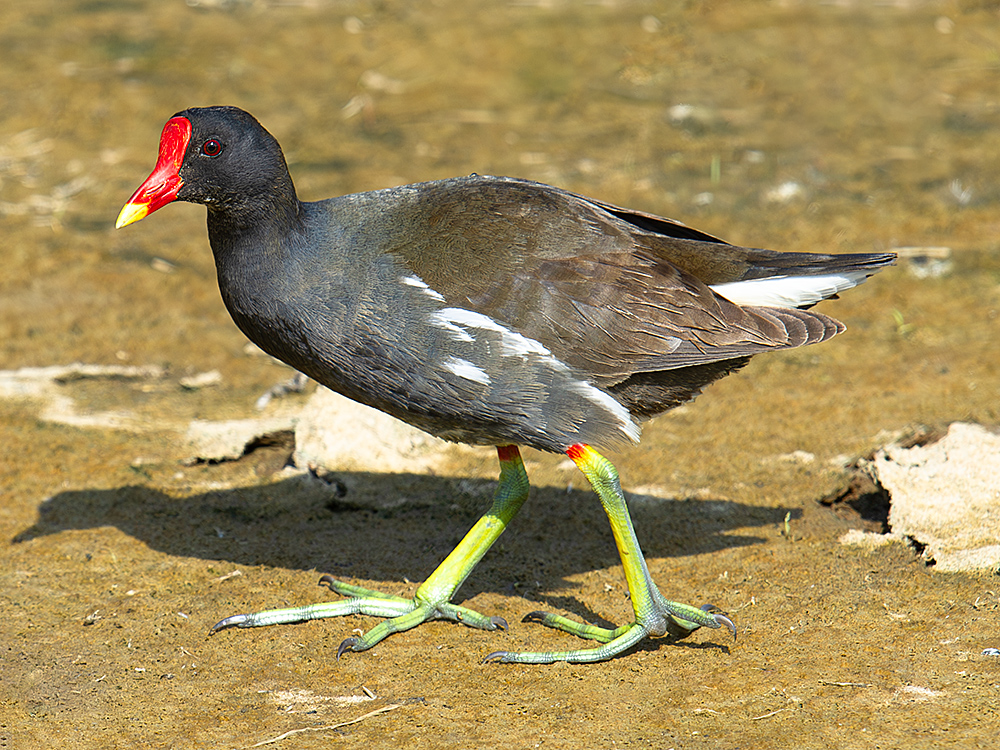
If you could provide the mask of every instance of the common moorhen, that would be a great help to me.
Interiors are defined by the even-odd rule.
[[[235,107],[186,109],[169,119],[163,129],[156,168],[123,208],[116,225],[123,228],[175,199],[205,204],[222,297],[236,324],[261,348],[326,386],[447,440],[497,446],[501,474],[492,506],[410,600],[322,578],[348,600],[227,617],[212,628],[251,627],[357,613],[388,618],[362,636],[345,639],[337,653],[367,650],[390,634],[434,618],[450,619],[488,631],[508,623],[450,603],[452,596],[527,499],[529,485],[517,445],[566,454],[578,465],[599,497],[612,526],[634,608],[634,622],[613,630],[580,624],[558,615],[536,612],[524,618],[603,644],[564,652],[494,652],[486,660],[527,663],[600,661],[622,653],[648,636],[683,636],[700,627],[737,629],[732,620],[711,604],[699,608],[665,599],[649,576],[613,465],[593,448],[638,442],[641,422],[696,397],[706,385],[742,367],[756,354],[825,341],[845,327],[830,317],[803,309],[856,285],[895,259],[890,253],[841,255],[785,253],[734,246],[672,220],[622,208],[536,182],[477,174],[309,202],[299,201],[279,144],[251,115]]]

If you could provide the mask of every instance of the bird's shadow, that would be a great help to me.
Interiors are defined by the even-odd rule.
[[[165,554],[207,560],[327,572],[337,577],[388,581],[423,580],[448,553],[490,504],[496,481],[402,474],[344,473],[322,479],[305,473],[265,485],[208,491],[179,497],[145,486],[63,491],[42,502],[37,522],[12,539],[17,544],[66,531],[111,526]],[[550,608],[566,610],[595,624],[614,627],[571,594],[577,585],[566,580],[577,574],[616,565],[619,560],[607,519],[592,491],[534,486],[528,503],[459,592],[457,602],[484,592],[526,596]],[[737,529],[775,527],[789,514],[801,516],[799,509],[750,506],[721,499],[678,500],[630,494],[630,508],[646,557],[690,556],[763,542],[763,537],[731,532]]]

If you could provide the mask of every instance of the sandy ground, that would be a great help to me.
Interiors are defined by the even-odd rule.
[[[942,574],[902,542],[865,551],[837,542],[848,528],[881,528],[879,516],[819,502],[848,487],[851,460],[922,426],[1000,422],[998,190],[1000,17],[989,3],[756,3],[466,4],[447,0],[416,10],[406,3],[30,3],[17,0],[0,10],[5,65],[0,70],[0,197],[4,266],[0,287],[0,720],[0,748],[116,747],[343,747],[968,748],[996,746],[1000,659],[982,653],[999,645],[997,575]],[[847,322],[850,331],[825,345],[764,358],[646,428],[642,445],[612,457],[620,469],[652,573],[669,597],[726,608],[739,627],[735,645],[723,631],[700,631],[680,642],[654,641],[606,664],[528,667],[479,664],[493,649],[568,649],[574,639],[518,620],[539,607],[600,623],[620,623],[630,610],[613,542],[598,503],[563,457],[526,453],[534,495],[458,596],[464,604],[511,621],[510,633],[491,634],[434,622],[336,662],[336,646],[368,617],[206,636],[209,626],[227,614],[334,597],[316,584],[322,572],[396,593],[411,592],[488,505],[497,464],[490,452],[457,458],[433,474],[336,471],[325,482],[282,472],[293,447],[280,436],[235,462],[193,463],[184,435],[190,421],[259,417],[253,402],[290,371],[248,350],[218,299],[201,207],[175,205],[120,233],[110,229],[119,207],[152,167],[161,123],[181,107],[234,103],[255,112],[283,143],[301,194],[309,198],[476,171],[528,177],[682,220],[733,241],[790,250],[859,251],[931,247],[821,309]],[[295,412],[308,395],[294,395],[268,405],[265,417]],[[111,368],[59,375],[23,371],[77,363]],[[181,380],[214,371],[214,386],[186,389]]]

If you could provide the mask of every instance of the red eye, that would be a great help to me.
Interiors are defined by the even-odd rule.
[[[203,143],[201,150],[201,154],[210,157],[216,157],[221,153],[223,148],[221,142],[215,139],[209,139]]]

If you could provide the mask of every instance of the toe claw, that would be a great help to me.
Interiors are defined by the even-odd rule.
[[[490,663],[502,663],[504,658],[508,655],[509,652],[503,651],[496,651],[487,655],[482,661],[483,664]]]
[[[354,646],[359,642],[359,639],[354,637],[350,637],[341,642],[338,648],[336,657],[338,661],[345,652],[350,650],[354,650]]]
[[[505,618],[498,616],[493,616],[489,618],[497,630],[498,629],[509,633],[509,625]]]
[[[727,616],[716,612],[713,617],[718,624],[725,625],[731,632],[735,642],[737,639],[737,629],[733,621]]]
[[[331,587],[335,583],[335,579],[329,574],[323,574],[319,580],[318,585],[323,585],[325,584]]]
[[[224,629],[227,629],[233,627],[242,627],[250,619],[250,615],[244,614],[240,614],[227,617],[217,623],[210,628],[209,635],[211,635]]]
[[[734,623],[725,612],[715,605],[710,603],[702,605],[701,609],[705,612],[711,614],[718,626],[726,626],[732,634],[735,642],[737,638],[737,629]]]
[[[548,613],[541,611],[531,611],[522,618],[522,622],[529,623],[544,623]]]

